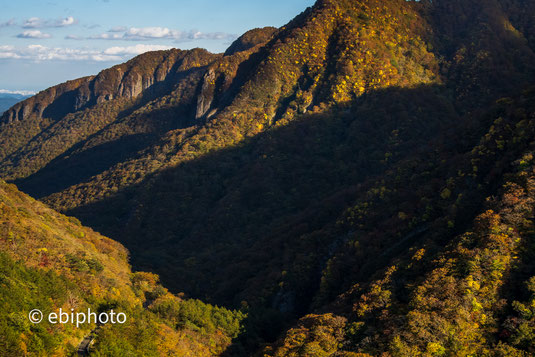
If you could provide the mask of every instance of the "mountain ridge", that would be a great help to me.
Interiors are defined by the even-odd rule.
[[[320,0],[281,29],[255,29],[241,36],[225,54],[210,54],[202,50],[156,52],[143,55],[117,68],[134,68],[131,72],[109,69],[83,83],[79,101],[69,101],[73,111],[80,102],[88,107],[70,114],[42,118],[31,99],[38,115],[10,121],[25,105],[2,117],[0,136],[7,144],[0,153],[0,174],[49,205],[120,241],[130,249],[134,266],[159,273],[167,288],[228,307],[250,307],[245,329],[226,353],[249,354],[256,352],[279,356],[306,355],[315,351],[334,356],[375,355],[440,355],[446,353],[528,353],[534,349],[520,331],[532,323],[527,312],[518,323],[519,302],[530,299],[501,293],[496,287],[508,285],[520,292],[532,266],[525,260],[522,274],[511,260],[521,250],[515,240],[529,244],[532,211],[521,209],[531,203],[533,91],[535,68],[534,33],[528,17],[535,1],[435,1]],[[175,73],[164,54],[192,60]],[[446,334],[447,329],[461,333],[467,344],[459,347]],[[456,299],[453,281],[471,291],[466,298]],[[494,230],[508,236],[496,246]],[[477,284],[488,287],[487,295],[475,291]],[[434,322],[430,305],[441,318]]]

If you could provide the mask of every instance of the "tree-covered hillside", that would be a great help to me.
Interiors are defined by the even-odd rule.
[[[40,309],[46,317],[51,312],[65,311],[86,312],[89,307],[94,312],[104,312],[113,309],[126,314],[128,320],[123,324],[106,324],[97,332],[97,340],[91,352],[102,356],[126,355],[130,353],[147,356],[172,355],[211,356],[224,350],[238,333],[244,314],[205,304],[198,300],[185,299],[171,294],[159,284],[157,275],[150,273],[132,272],[128,263],[128,252],[122,245],[82,226],[76,218],[63,216],[20,192],[12,185],[0,181],[0,337],[0,355],[7,356],[77,355],[80,342],[96,327],[94,322],[77,326],[73,323],[53,324],[44,319],[42,323],[32,325],[27,316],[32,309]]]
[[[158,273],[167,289],[211,303],[249,312],[226,355],[325,356],[393,355],[500,355],[532,353],[531,279],[532,159],[535,111],[534,0],[436,0],[430,1],[320,0],[282,28],[255,29],[241,36],[224,54],[211,54],[203,50],[151,52],[93,76],[53,87],[9,110],[0,119],[0,175],[49,205],[120,242],[130,250],[133,267]],[[165,314],[175,308],[164,299],[156,309],[170,322],[177,318]]]

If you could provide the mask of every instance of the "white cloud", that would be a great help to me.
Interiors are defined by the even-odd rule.
[[[111,40],[119,40],[123,38],[122,35],[113,33],[105,33],[97,35],[87,37],[86,39],[92,39]]]
[[[20,90],[22,91],[14,91],[2,89],[0,89],[0,94],[17,94],[26,96],[31,95],[33,95],[37,93],[33,91]]]
[[[56,21],[56,27],[64,27],[73,25],[74,24],[78,22],[71,16],[68,17],[63,19],[61,19]]]
[[[155,27],[137,28],[133,27],[129,29],[124,33],[124,39],[140,40],[145,39],[166,38],[170,38],[175,39],[181,36],[182,32],[175,30],[171,30],[168,28],[159,27]]]
[[[0,52],[0,59],[20,59],[21,57],[17,54],[13,52]]]
[[[7,45],[4,45],[0,46],[0,59],[17,59],[21,57],[15,52],[15,48],[13,46]]]
[[[29,18],[23,23],[22,27],[30,29],[30,28],[65,27],[73,25],[78,22],[74,17],[70,16],[69,17],[52,20],[44,20],[38,17],[33,17]]]
[[[103,50],[49,47],[37,44],[33,44],[25,47],[16,48],[12,46],[0,46],[0,59],[11,59],[28,60],[37,62],[58,60],[61,61],[71,61],[120,62],[139,54],[150,51],[159,50],[164,50],[172,47],[167,46],[139,44],[134,46],[118,47],[113,47]]]
[[[114,61],[121,60],[121,58],[117,56],[109,56],[103,55],[101,51],[82,49],[60,48],[52,48],[40,45],[30,45],[23,53],[26,58],[38,61],[55,60],[72,60],[76,61],[81,60],[104,61]]]
[[[108,48],[104,52],[105,55],[136,55],[147,52],[151,51],[164,50],[173,48],[169,46],[157,45],[151,45],[139,44],[134,46],[120,47],[117,46]]]
[[[163,39],[169,39],[177,42],[203,39],[208,40],[233,40],[238,37],[235,35],[222,32],[206,33],[195,31],[185,31],[175,30],[164,27],[148,27],[140,28],[132,27],[127,29],[122,27],[111,28],[107,33],[104,33],[87,37],[86,39],[103,40],[116,40],[139,41]]]
[[[238,36],[226,33],[220,32],[208,33],[204,33],[196,31],[192,31],[187,34],[187,37],[184,39],[189,39],[191,40],[196,39],[200,39],[219,40],[224,39],[233,40],[237,38]]]
[[[34,28],[43,27],[44,25],[44,23],[40,18],[36,17],[32,17],[28,19],[27,19],[22,26],[24,28]]]
[[[41,31],[37,30],[27,30],[22,33],[17,35],[18,38],[35,39],[44,39],[51,38],[51,35],[46,33],[42,33]]]

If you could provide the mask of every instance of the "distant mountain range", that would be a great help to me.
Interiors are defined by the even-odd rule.
[[[8,93],[0,93],[0,115],[14,105],[19,102],[31,96],[29,95],[16,94]]]
[[[297,356],[523,356],[535,354],[535,101],[535,0],[320,0],[283,27],[254,29],[241,36],[225,53],[214,54],[202,49],[150,52],[91,76],[59,84],[13,106],[0,117],[0,176],[56,210],[77,217],[84,224],[124,244],[130,251],[133,268],[157,272],[167,289],[238,311],[224,310],[224,346],[226,355]],[[203,331],[204,319],[177,320],[181,307],[159,299],[158,314],[174,327]],[[27,213],[18,209],[13,226]],[[239,319],[242,323],[238,337],[234,323]],[[110,344],[110,334],[100,338]]]

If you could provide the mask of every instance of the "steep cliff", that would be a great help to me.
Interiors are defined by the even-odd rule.
[[[170,50],[143,54],[124,64],[118,65],[103,71],[96,76],[91,76],[68,82],[52,87],[14,106],[2,116],[2,123],[10,123],[14,121],[22,121],[31,117],[59,119],[70,113],[118,98],[134,99],[141,94],[157,96],[167,91],[177,83],[184,71],[207,64],[216,57],[200,50],[192,53],[178,50]]]
[[[0,136],[6,143],[0,156],[0,173],[43,201],[124,243],[131,250],[133,265],[159,272],[166,286],[215,303],[250,308],[246,329],[236,346],[251,352],[264,342],[279,340],[264,352],[277,356],[306,354],[320,347],[326,356],[356,353],[414,355],[440,355],[444,349],[469,354],[484,354],[500,344],[530,352],[530,348],[496,333],[502,327],[516,337],[532,322],[526,314],[520,329],[510,313],[530,297],[515,297],[532,266],[526,261],[519,268],[510,262],[518,251],[515,239],[530,240],[531,210],[522,211],[526,226],[507,212],[524,209],[531,200],[530,171],[533,130],[533,87],[535,80],[532,16],[533,1],[489,1],[321,0],[282,28],[253,30],[236,41],[225,54],[212,55],[202,50],[158,52],[131,60],[132,72],[111,69],[94,78],[83,79],[74,90],[82,98],[60,106],[74,112],[58,117],[44,115],[7,120],[0,126]],[[447,331],[466,332],[467,350],[448,339]],[[181,53],[158,76],[156,71],[169,53]],[[499,248],[484,237],[507,234]],[[493,210],[508,218],[500,221],[485,212],[491,200]],[[458,299],[466,285],[471,291],[466,298]],[[475,280],[487,290],[475,294]],[[514,285],[515,295],[500,293]],[[520,185],[512,197],[509,190],[512,184]],[[293,328],[283,331],[303,316]],[[501,196],[506,204],[492,199]]]

